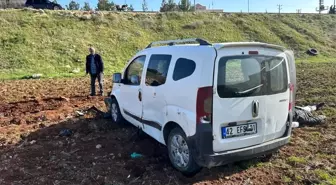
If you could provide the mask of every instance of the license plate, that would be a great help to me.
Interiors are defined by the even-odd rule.
[[[228,138],[239,137],[248,135],[252,135],[257,133],[257,124],[255,123],[249,123],[251,124],[237,125],[239,126],[226,127],[222,127],[222,137],[223,139]]]

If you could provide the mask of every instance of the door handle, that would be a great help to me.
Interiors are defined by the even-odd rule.
[[[139,91],[138,96],[139,101],[141,102],[142,100],[142,95],[141,91]]]
[[[252,104],[252,115],[254,118],[258,116],[259,114],[259,102],[256,100],[254,100]]]

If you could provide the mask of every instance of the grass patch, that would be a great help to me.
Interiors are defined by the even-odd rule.
[[[330,175],[326,172],[322,170],[318,169],[319,170],[315,170],[315,173],[320,179],[325,180],[329,179],[330,177]]]
[[[288,162],[293,165],[304,164],[308,163],[307,162],[307,160],[305,158],[301,157],[292,156],[288,158]]]
[[[247,14],[233,14],[227,15],[220,13],[190,13],[176,12],[152,14],[115,13],[107,12],[100,12],[96,14],[85,13],[78,11],[47,11],[42,12],[33,10],[5,10],[0,12],[0,43],[1,47],[0,54],[0,79],[12,79],[41,72],[45,77],[64,76],[72,76],[64,66],[70,65],[72,70],[79,67],[84,72],[84,63],[85,57],[88,53],[88,46],[93,45],[102,56],[105,63],[107,74],[111,74],[122,69],[127,61],[139,50],[144,49],[151,41],[200,37],[212,42],[225,42],[258,41],[281,45],[294,50],[298,62],[329,62],[336,58],[336,48],[334,43],[336,19],[331,15],[304,15],[284,15],[280,17],[276,15],[264,14],[251,15]],[[305,54],[306,50],[313,47],[321,51],[318,57],[312,57]]]
[[[283,180],[285,183],[289,183],[292,182],[292,179],[286,176],[285,177],[284,175]]]
[[[315,175],[320,179],[324,181],[323,182],[322,184],[327,184],[336,185],[336,176],[333,176],[331,175],[327,172],[323,170],[319,169],[318,169],[314,171]]]

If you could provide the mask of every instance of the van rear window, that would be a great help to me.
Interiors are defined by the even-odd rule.
[[[280,93],[287,91],[288,87],[288,79],[286,65],[286,60],[282,57],[254,55],[256,56],[236,56],[224,57],[220,59],[219,64],[218,72],[217,85],[218,93],[221,98],[227,98],[244,97],[255,96],[270,95]]]

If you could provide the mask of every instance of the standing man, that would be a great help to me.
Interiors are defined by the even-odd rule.
[[[89,50],[90,54],[86,57],[86,74],[90,74],[91,80],[91,96],[95,96],[96,95],[95,86],[95,82],[97,78],[98,80],[100,91],[100,95],[103,96],[103,80],[104,64],[100,55],[95,53],[95,49],[92,47],[90,47]]]

